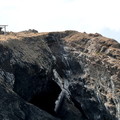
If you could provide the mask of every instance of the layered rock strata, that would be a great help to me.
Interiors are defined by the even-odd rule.
[[[55,32],[45,33],[36,33],[38,32],[30,33],[32,32],[20,33],[9,33],[4,39],[4,36],[0,36],[1,37],[0,46],[0,119],[3,120],[69,120],[120,120],[120,44],[116,41],[112,39],[104,37],[98,33],[94,34],[81,33],[76,31]]]

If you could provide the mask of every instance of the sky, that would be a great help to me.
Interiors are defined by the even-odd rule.
[[[120,0],[0,0],[0,25],[8,25],[7,30],[7,31],[11,31],[16,32],[31,29],[35,29],[39,31],[40,32],[61,31],[68,30],[75,30],[80,32],[95,33],[99,33],[107,37],[115,39],[120,42]]]

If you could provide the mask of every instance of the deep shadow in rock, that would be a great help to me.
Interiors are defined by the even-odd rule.
[[[55,107],[55,102],[57,99],[61,91],[61,89],[58,84],[54,81],[52,79],[52,73],[48,74],[47,75],[45,70],[41,70],[38,66],[29,65],[25,66],[15,65],[14,68],[15,81],[13,90],[22,98],[28,102],[33,104],[41,109],[42,109],[53,115],[55,115],[54,109]]]
[[[55,116],[56,116],[56,113],[54,111],[55,106],[55,102],[59,95],[61,91],[60,87],[53,81],[51,81],[48,83],[48,87],[45,89],[47,90],[42,93],[39,93],[35,94],[29,102],[42,109]]]

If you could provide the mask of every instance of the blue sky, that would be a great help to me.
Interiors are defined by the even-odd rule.
[[[119,6],[120,0],[0,0],[0,24],[5,24],[9,25],[7,28],[8,31],[12,31],[16,32],[24,30],[32,29],[36,29],[40,32],[57,31],[72,30],[76,30],[81,32],[94,33],[100,33],[105,36],[118,40],[120,43],[120,8]]]

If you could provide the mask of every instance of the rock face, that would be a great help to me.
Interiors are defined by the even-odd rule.
[[[6,35],[7,40],[1,40],[0,43],[0,120],[120,120],[120,44],[112,39],[106,38],[99,34],[98,33],[94,34],[81,33],[76,31],[54,32],[41,34],[36,32],[28,31],[30,32],[25,32],[23,36],[20,32],[19,34],[13,33],[14,37],[10,38],[10,34]]]

